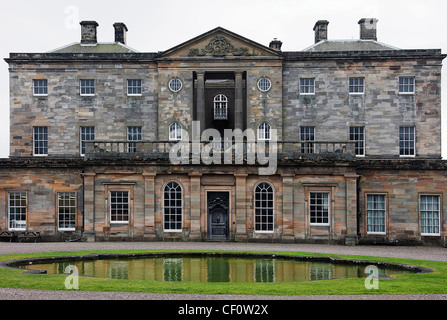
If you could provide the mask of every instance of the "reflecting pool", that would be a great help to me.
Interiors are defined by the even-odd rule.
[[[338,264],[326,262],[250,258],[228,257],[188,257],[166,256],[164,257],[136,258],[132,259],[105,259],[81,261],[69,261],[27,265],[22,268],[37,270],[43,270],[50,274],[65,274],[67,266],[75,266],[80,275],[101,278],[158,281],[191,282],[241,282],[248,283],[298,282],[348,278],[366,278],[369,274],[365,273],[366,265]],[[379,276],[407,273],[411,272],[407,270],[379,268]]]

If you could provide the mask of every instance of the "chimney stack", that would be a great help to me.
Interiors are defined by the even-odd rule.
[[[113,25],[115,29],[115,42],[118,42],[123,44],[126,45],[127,37],[127,33],[128,29],[124,23],[116,23]]]
[[[358,22],[360,26],[360,39],[363,40],[373,40],[377,41],[377,25],[378,19],[372,18],[363,18]]]
[[[282,43],[281,41],[277,40],[277,38],[274,38],[274,40],[270,42],[270,43],[269,47],[274,50],[279,51],[281,51]]]
[[[80,21],[81,29],[81,44],[88,45],[96,45],[97,43],[97,27],[100,25],[95,21],[82,21],[81,23]]]
[[[329,39],[328,38],[328,27],[329,21],[325,20],[319,20],[315,25],[313,30],[315,31],[315,43],[317,43],[321,41]]]

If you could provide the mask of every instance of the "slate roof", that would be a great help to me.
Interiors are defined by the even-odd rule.
[[[74,43],[51,51],[48,53],[108,53],[137,53],[139,52],[123,44],[116,42],[118,43],[98,43],[95,45],[82,45],[79,43]]]
[[[345,51],[368,51],[401,50],[395,47],[372,40],[323,40],[303,50],[303,52],[322,52]]]

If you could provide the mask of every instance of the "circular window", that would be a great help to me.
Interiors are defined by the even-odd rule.
[[[267,78],[261,78],[258,82],[258,87],[260,91],[265,92],[270,90],[272,85],[270,80]]]
[[[182,88],[182,83],[180,79],[174,78],[169,83],[169,87],[172,92],[179,92]]]

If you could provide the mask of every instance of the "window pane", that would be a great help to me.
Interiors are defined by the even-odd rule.
[[[274,232],[274,200],[273,189],[271,185],[267,183],[262,183],[257,186],[255,193],[255,231]],[[262,199],[261,201],[258,199]]]
[[[164,229],[170,231],[182,231],[182,213],[183,209],[182,204],[182,190],[179,184],[174,182],[172,182],[167,184],[164,190]]]
[[[129,192],[125,191],[121,191],[117,192],[110,192],[110,211],[111,222],[118,222],[129,223]]]
[[[26,222],[27,208],[26,203],[27,197],[26,192],[10,192],[9,195],[9,230],[26,230]]]
[[[421,196],[420,201],[421,230],[421,233],[423,234],[440,235],[440,196]]]
[[[329,224],[329,193],[310,193],[310,223],[317,224]]]
[[[370,233],[386,233],[386,195],[367,195],[367,231]]]

